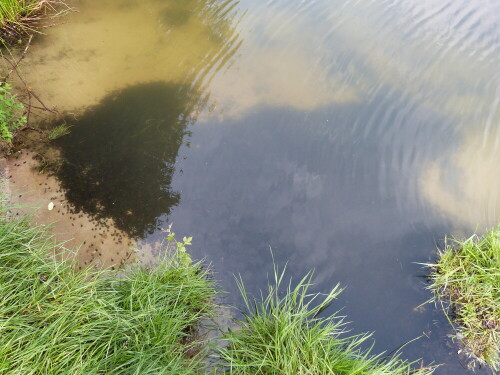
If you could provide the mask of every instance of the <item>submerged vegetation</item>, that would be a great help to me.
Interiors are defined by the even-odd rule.
[[[166,258],[153,268],[136,267],[119,272],[87,270],[77,271],[71,262],[47,257],[65,250],[54,244],[53,240],[42,227],[30,227],[28,219],[8,219],[4,208],[0,225],[0,374],[142,374],[192,374],[199,371],[200,355],[189,358],[185,352],[194,347],[190,330],[200,319],[208,316],[212,310],[211,301],[215,291],[204,270],[197,264],[188,263],[176,255]]]
[[[47,136],[49,140],[54,140],[69,134],[71,126],[70,126],[66,124],[59,124],[61,125],[57,125],[51,129],[48,133],[48,136]]]
[[[275,269],[275,284],[270,286],[267,295],[259,300],[253,300],[247,295],[243,283],[239,281],[239,287],[245,301],[247,311],[242,311],[245,319],[240,322],[241,328],[229,331],[224,335],[228,345],[219,349],[221,371],[226,374],[245,375],[291,375],[304,374],[327,375],[348,375],[352,374],[379,375],[430,374],[434,371],[430,366],[412,369],[412,364],[395,357],[374,355],[368,350],[361,349],[362,344],[371,336],[367,334],[347,337],[343,320],[336,314],[326,318],[319,317],[331,304],[340,292],[338,285],[327,295],[314,294],[310,292],[312,275],[308,274],[293,288],[289,285],[286,293],[282,294],[280,286],[283,282],[284,272],[280,273]]]
[[[434,301],[439,302],[444,309],[456,323],[457,337],[462,341],[468,354],[473,358],[487,364],[494,370],[500,371],[500,226],[489,231],[482,238],[476,235],[464,240],[451,239],[446,241],[445,249],[440,252],[438,263],[429,265],[433,271],[431,278],[432,282],[430,288],[434,293]]]

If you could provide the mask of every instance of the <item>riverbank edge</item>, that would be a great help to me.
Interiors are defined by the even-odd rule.
[[[32,226],[29,216],[17,215],[18,208],[2,205],[0,211],[0,374],[46,373],[77,374],[119,374],[129,371],[142,374],[163,373],[189,374],[200,371],[204,352],[202,342],[195,334],[195,328],[201,320],[211,319],[214,309],[213,300],[217,291],[206,269],[199,263],[186,262],[176,249],[167,244],[166,255],[153,267],[129,266],[118,271],[100,270],[90,267],[78,271],[70,250],[55,242],[47,227]]]
[[[430,272],[428,289],[432,291],[433,297],[430,301],[439,307],[446,315],[449,321],[455,330],[454,339],[462,343],[463,348],[458,351],[470,358],[469,367],[473,368],[477,365],[487,365],[495,372],[500,371],[500,226],[489,230],[481,237],[475,234],[468,238],[446,238],[443,250],[439,250],[436,263],[424,264]]]
[[[409,374],[414,373],[424,374],[429,374],[433,371],[427,368],[421,368],[414,371],[409,369],[411,364],[409,364],[403,361],[395,360],[390,360],[390,367],[384,367],[387,366],[381,356],[373,356],[368,352],[359,353],[346,351],[344,358],[353,366],[357,366],[358,369],[363,367],[372,371],[380,371],[383,366],[386,371],[385,373],[391,375]],[[223,362],[218,368],[220,372],[235,374],[242,374],[247,373],[251,374],[256,373],[253,371],[260,371],[264,374],[269,374],[274,373],[271,367],[266,367],[262,366],[256,370],[255,363],[255,358],[258,358],[256,354],[254,359],[240,365],[234,367],[230,361]],[[181,330],[178,334],[184,339],[179,342],[185,347],[183,351],[186,356],[188,355],[192,346],[196,339],[194,336],[190,336],[190,334],[196,325],[193,325]],[[310,320],[311,314],[306,313],[299,322],[299,326],[308,327],[311,323],[316,327],[317,320]],[[224,335],[224,340],[234,343],[234,339],[238,340],[239,330],[230,331],[229,335]],[[241,321],[240,323],[251,330],[251,335],[256,335],[258,330],[255,330],[255,321],[249,321],[245,322]],[[351,349],[356,347],[357,341],[339,340],[338,344],[341,346],[347,344]],[[311,333],[307,329],[303,332],[304,336],[304,341],[299,345],[307,345],[312,344],[305,339]],[[71,267],[75,266],[70,263],[60,262],[52,259],[51,262],[54,262],[60,268],[64,268],[67,263]],[[99,273],[89,275],[84,272],[88,272],[88,270],[84,269],[82,274],[86,275],[85,279],[91,279]],[[290,307],[288,311],[283,311],[291,317],[295,315],[294,309]],[[203,312],[209,313],[203,318],[209,318],[210,314],[210,309],[214,307],[213,304]],[[286,356],[281,358],[284,362],[291,362],[292,359],[296,359],[296,357],[287,358]],[[270,327],[276,322],[271,316],[271,320],[268,321]],[[332,340],[332,335],[327,334],[326,336],[328,340]],[[199,362],[191,369],[198,368],[197,366],[201,366],[201,362]],[[227,357],[225,359],[230,358],[230,352],[225,352]],[[228,347],[230,351],[235,349],[234,345]],[[244,347],[237,350],[248,350],[249,348]],[[155,267],[149,269],[146,271],[155,271]],[[337,336],[333,335],[334,340],[340,339]],[[199,342],[198,344],[203,346],[204,342]],[[289,374],[284,371],[279,374]],[[173,336],[167,332],[163,334]],[[300,351],[300,346],[297,346],[297,350]],[[244,334],[249,334],[246,330]],[[274,348],[279,351],[279,347]],[[260,316],[257,313],[255,317]],[[263,309],[260,313],[264,313]],[[177,337],[175,332],[173,335]],[[324,353],[331,354],[325,351]],[[53,245],[56,247],[59,245]],[[278,339],[280,337],[274,337]],[[250,349],[249,353],[252,353]],[[1,348],[0,353],[2,353]]]
[[[63,0],[3,0],[0,9],[0,57],[3,61],[2,74],[0,78],[0,152],[7,156],[12,155],[29,146],[24,145],[20,135],[27,130],[36,132],[39,143],[47,143],[69,133],[69,127],[55,108],[47,108],[43,102],[24,79],[19,67],[28,51],[35,36],[41,34],[44,27],[55,26],[55,24],[47,25],[42,23],[74,10]],[[34,111],[44,112],[60,119],[59,124],[49,129],[40,129],[31,125],[30,116]]]
[[[182,246],[191,244],[188,237],[177,243],[171,233],[168,238],[175,246],[167,259],[149,267],[130,265],[118,271],[100,271],[90,267],[77,272],[75,264],[60,255],[72,253],[53,241],[47,227],[32,226],[26,216],[11,216],[11,208],[5,205],[0,211],[0,278],[2,282],[0,292],[0,317],[5,335],[0,335],[0,374],[13,374],[33,371],[42,373],[47,366],[69,366],[68,374],[91,373],[121,374],[127,368],[122,362],[144,366],[160,364],[164,355],[167,364],[171,362],[173,354],[180,367],[194,373],[252,374],[256,373],[293,375],[285,366],[279,371],[263,362],[258,367],[259,355],[253,351],[255,347],[250,341],[242,347],[241,340],[250,334],[257,342],[265,337],[257,333],[264,327],[270,339],[289,345],[273,328],[280,319],[267,302],[261,301],[258,311],[243,313],[258,320],[239,321],[237,327],[231,331],[219,326],[222,337],[217,348],[197,334],[196,326],[203,320],[212,320],[217,307],[213,300],[218,292],[208,270],[199,263],[192,263]],[[296,362],[301,369],[316,368],[322,361],[340,365],[356,369],[364,368],[367,374],[383,373],[388,375],[431,374],[434,368],[410,369],[413,364],[396,358],[385,358],[357,348],[368,336],[339,338],[345,333],[341,319],[334,314],[329,319],[335,326],[316,318],[317,309],[325,309],[337,295],[338,288],[333,290],[326,302],[314,308],[308,303],[302,305],[302,314],[297,315],[297,304],[281,303],[298,297],[303,302],[321,296],[310,296],[304,286],[312,285],[309,279],[298,286],[302,293],[290,289],[275,307],[296,327],[301,327],[296,340],[291,346],[297,355],[285,352],[278,346],[271,350],[283,364]],[[134,353],[129,342],[115,342],[115,335],[109,336],[109,327],[117,328],[113,322],[118,321],[135,334],[134,343],[148,343],[147,348],[160,348],[166,338],[176,337],[175,352],[172,348],[161,350],[153,356],[141,352],[145,347],[139,345]],[[93,332],[91,337],[77,337],[77,341],[87,343],[85,352],[65,349],[65,343],[74,339],[76,332]],[[115,348],[99,358],[81,356],[96,352],[93,342],[107,348]],[[246,351],[253,360],[235,363],[231,360],[232,356]],[[215,365],[209,373],[205,371],[208,350],[215,354]],[[181,320],[174,317],[176,330],[162,323],[178,311],[183,313]],[[313,364],[308,356],[301,355],[303,348],[319,348]],[[269,299],[276,297],[280,282],[276,279],[276,285],[270,287]],[[76,357],[59,364],[58,360],[65,351]],[[57,327],[47,323],[56,315],[64,324]],[[156,367],[155,373],[172,374],[168,367]],[[323,333],[321,339],[314,336],[319,327]],[[76,322],[69,324],[76,310],[78,318]],[[83,365],[84,370],[70,366],[76,363]],[[145,321],[139,319],[144,326],[137,325],[138,317],[146,317]],[[172,305],[172,291],[177,297]],[[263,325],[257,322],[263,318],[267,323]],[[270,343],[265,340],[260,343],[264,347]],[[38,344],[36,348],[30,344],[32,340]],[[131,356],[125,361],[120,355]],[[101,371],[101,364],[109,366]],[[101,331],[95,329],[96,321]],[[85,291],[84,295],[75,291]],[[117,291],[124,294],[116,296]]]

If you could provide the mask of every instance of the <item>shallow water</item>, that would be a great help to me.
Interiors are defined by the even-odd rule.
[[[147,0],[103,1],[96,8],[90,0],[74,3],[80,9],[37,41],[22,64],[25,78],[47,104],[78,115],[71,133],[57,144],[65,161],[57,174],[72,204],[96,217],[114,219],[119,228],[151,245],[162,238],[161,228],[173,222],[175,231],[194,237],[193,255],[211,262],[229,302],[239,303],[232,274],[241,274],[252,292],[264,287],[272,269],[270,247],[279,266],[288,261],[289,274],[297,278],[314,267],[319,291],[326,291],[338,282],[346,288],[337,305],[352,323],[353,332],[375,331],[376,349],[390,351],[425,332],[424,337],[404,348],[406,358],[446,364],[436,374],[466,374],[457,348],[446,335],[452,333],[442,314],[430,305],[416,308],[429,297],[421,276],[424,272],[418,263],[435,259],[436,243],[449,234],[466,235],[498,224],[500,213],[500,70],[500,3],[493,0],[477,3],[461,0],[438,2],[429,0],[355,1],[342,0],[288,1]]]

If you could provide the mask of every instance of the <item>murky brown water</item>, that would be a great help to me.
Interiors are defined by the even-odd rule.
[[[267,272],[271,271],[269,245],[279,264],[290,260],[290,271],[297,276],[315,267],[319,290],[326,290],[339,281],[348,287],[338,303],[353,322],[354,332],[375,330],[377,350],[390,350],[426,331],[427,337],[405,348],[405,357],[447,363],[437,374],[465,374],[455,345],[445,336],[451,332],[441,313],[430,307],[414,309],[429,297],[419,276],[423,273],[419,264],[435,257],[435,242],[450,234],[470,234],[498,224],[500,217],[500,4],[493,0],[481,2],[416,0],[368,1],[331,0],[305,1],[131,0],[81,1],[73,3],[80,9],[35,42],[21,67],[25,78],[47,104],[78,115],[70,135],[55,143],[64,161],[56,176],[73,206],[95,219],[112,220],[119,230],[150,245],[162,239],[161,228],[173,221],[177,231],[195,236],[194,256],[212,262],[223,287],[231,292],[228,299],[238,302],[231,274],[240,273],[254,291],[265,285]]]
[[[22,209],[14,209],[12,215],[27,214],[33,215],[33,224],[50,227],[50,231],[54,236],[56,242],[61,244],[72,252],[81,267],[91,264],[98,268],[105,267],[120,267],[135,259],[136,242],[125,232],[117,230],[111,219],[96,222],[92,217],[83,212],[75,212],[73,206],[66,200],[65,195],[55,177],[40,173],[39,168],[39,163],[35,158],[35,154],[24,150],[18,157],[7,160],[2,167],[3,174],[1,178],[8,178],[8,182],[5,186],[7,196],[11,197],[10,203],[14,207],[22,207]]]
[[[211,77],[211,70],[217,71],[220,53],[229,57],[236,52],[234,29],[231,29],[231,4],[209,6],[216,1],[200,2],[196,0],[170,1],[126,1],[100,0],[98,8],[93,1],[74,1],[78,11],[59,20],[66,24],[52,29],[33,46],[26,58],[24,72],[27,80],[45,100],[62,111],[69,111],[96,104],[112,91],[133,85],[154,82],[174,82],[179,84],[188,83],[200,88]],[[230,12],[223,19],[218,12]]]

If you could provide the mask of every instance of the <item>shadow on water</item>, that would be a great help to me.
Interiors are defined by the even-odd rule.
[[[74,123],[70,134],[60,139],[58,144],[63,162],[57,169],[56,174],[65,190],[68,199],[78,211],[82,210],[98,219],[112,218],[118,227],[133,236],[140,236],[147,232],[152,232],[156,227],[156,218],[162,214],[170,212],[171,208],[180,202],[180,194],[171,190],[171,183],[179,148],[183,143],[184,136],[188,134],[187,128],[195,119],[194,111],[200,96],[188,86],[161,82],[133,86],[110,94],[100,104],[90,108]]]
[[[99,80],[99,68],[95,67],[96,74],[92,80],[100,83],[98,88],[100,100],[92,104],[91,100],[75,119],[67,119],[68,124],[72,126],[71,133],[55,142],[61,159],[55,163],[54,172],[66,193],[66,197],[78,212],[83,211],[98,220],[112,218],[118,228],[137,238],[157,229],[157,217],[170,213],[171,208],[180,203],[180,194],[172,190],[171,184],[179,149],[189,132],[188,127],[196,120],[197,114],[207,106],[210,94],[207,88],[212,77],[232,59],[242,42],[236,32],[237,2],[214,0],[163,1],[151,0],[147,3],[131,2],[130,8],[122,9],[126,16],[120,25],[125,26],[130,12],[141,11],[154,21],[148,32],[155,36],[144,40],[144,44],[153,43],[154,55],[145,54],[136,70],[129,67],[123,72],[119,69],[108,75],[120,84],[109,85]],[[105,49],[117,47],[121,54],[123,36],[107,32]],[[113,67],[120,66],[115,53],[108,54]],[[122,47],[130,51],[130,44]],[[116,8],[116,4],[107,4]]]

